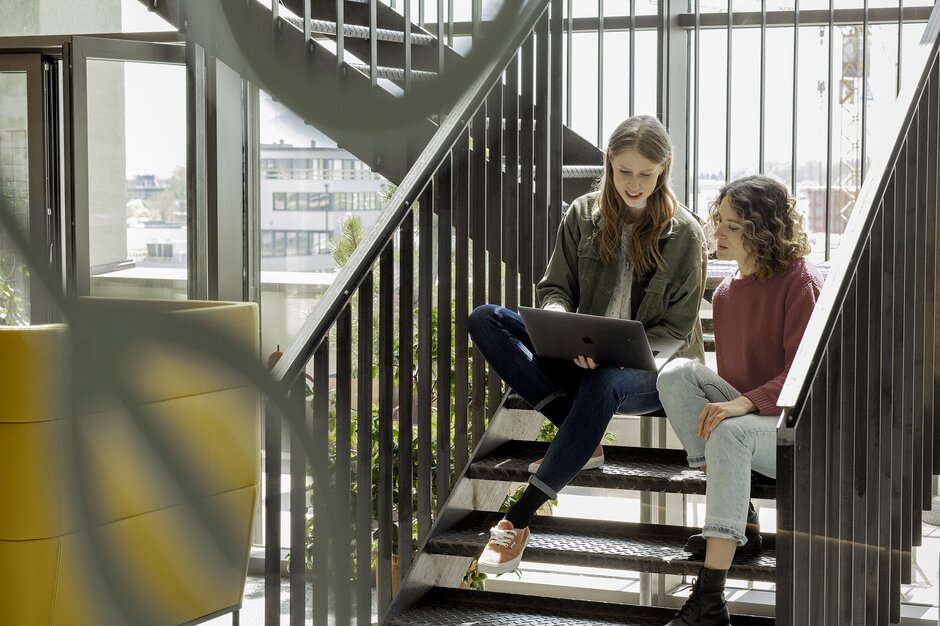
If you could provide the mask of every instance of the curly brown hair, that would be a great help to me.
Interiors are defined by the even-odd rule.
[[[707,235],[711,251],[715,246],[715,232],[720,220],[718,208],[722,201],[727,197],[731,206],[740,219],[743,226],[742,240],[744,249],[753,259],[758,279],[764,280],[784,272],[792,260],[805,256],[810,252],[809,237],[803,227],[803,217],[796,209],[796,201],[783,184],[767,176],[752,175],[728,183],[721,188],[717,196],[709,205],[709,215]]]
[[[638,274],[645,274],[655,269],[661,269],[664,263],[659,250],[659,239],[666,230],[675,214],[678,203],[669,183],[672,159],[672,146],[667,132],[657,118],[647,115],[638,115],[623,121],[612,133],[605,152],[604,174],[599,185],[600,191],[597,202],[603,222],[600,238],[600,250],[602,261],[608,265],[619,257],[621,243],[621,232],[627,216],[626,205],[613,183],[613,170],[610,157],[626,150],[636,150],[646,159],[663,167],[655,190],[647,200],[647,207],[638,221],[634,224],[630,248],[631,260]]]

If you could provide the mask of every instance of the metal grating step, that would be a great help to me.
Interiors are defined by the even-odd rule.
[[[616,522],[537,516],[529,523],[532,534],[524,554],[525,561],[680,575],[696,575],[703,563],[683,551],[686,540],[701,529],[678,526]],[[429,553],[477,557],[487,542],[490,530],[504,514],[478,511],[467,515],[454,529],[431,538],[427,546]],[[728,576],[737,579],[771,582],[776,580],[775,534],[764,534],[764,548],[759,554],[735,558]]]
[[[311,19],[311,31],[316,34],[337,35],[337,24],[331,21]],[[360,25],[344,24],[343,31],[344,37],[363,39],[369,39],[371,36],[369,27]],[[376,40],[403,43],[405,39],[403,32],[378,28],[376,32]],[[411,41],[413,45],[424,46],[432,46],[435,42],[434,37],[421,34],[412,34]],[[301,30],[303,30],[303,20],[285,15],[285,18]]]
[[[377,77],[393,81],[402,82],[405,80],[405,70],[391,67],[377,67]],[[411,75],[413,80],[422,81],[430,80],[437,77],[437,73],[425,71],[412,70]],[[370,75],[370,66],[367,64],[351,63],[350,66],[368,76]]]
[[[599,179],[604,173],[604,165],[562,165],[562,177],[567,179],[582,178]]]
[[[500,593],[441,588],[435,587],[416,604],[401,615],[387,620],[388,626],[509,626],[663,626],[675,613],[674,609],[551,598]],[[773,626],[773,618],[745,616],[732,616],[734,626]]]
[[[705,494],[705,475],[701,471],[688,468],[685,452],[681,450],[614,446],[605,446],[605,465],[598,469],[582,471],[572,480],[571,485],[600,488],[638,490],[656,492],[698,494]],[[526,467],[544,456],[549,443],[543,442],[511,441],[499,447],[491,454],[472,463],[468,470],[468,477],[474,479],[525,482],[530,475]],[[753,472],[751,498],[775,499],[775,481]]]

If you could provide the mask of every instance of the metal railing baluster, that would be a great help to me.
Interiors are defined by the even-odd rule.
[[[336,329],[336,398],[335,402],[336,422],[336,455],[334,504],[336,508],[333,518],[344,521],[352,509],[352,464],[352,432],[351,428],[352,416],[352,327],[351,308],[347,305],[337,320]],[[338,626],[351,626],[353,617],[353,597],[350,583],[353,579],[352,560],[354,545],[350,525],[338,522],[333,530],[333,561],[335,565],[334,590],[335,619]]]
[[[406,93],[411,89],[413,81],[412,35],[411,10],[411,0],[405,0],[403,20],[404,26],[404,84]]]
[[[727,184],[731,178],[731,155],[732,135],[733,69],[733,0],[727,0],[726,63],[726,77],[725,140],[724,179]]]
[[[519,55],[517,54],[507,68],[503,110],[505,120],[504,139],[505,170],[502,181],[502,201],[503,223],[502,238],[503,258],[505,262],[505,288],[503,302],[506,307],[515,310],[519,302],[519,238],[518,234],[519,206]]]
[[[330,496],[329,437],[330,420],[329,409],[329,381],[330,377],[329,358],[329,339],[327,336],[316,350],[313,357],[313,398],[311,415],[312,425],[312,440],[310,444],[312,458],[308,459],[311,470],[311,492],[313,523],[311,563],[310,571],[312,594],[312,615],[314,624],[327,624],[332,585],[336,567],[330,567],[330,541],[336,539],[335,530],[331,522],[334,515],[339,517],[339,511],[330,512],[331,500]],[[307,550],[303,542],[299,551],[303,555]],[[302,492],[306,501],[306,487]],[[292,545],[292,552],[298,549]]]
[[[399,508],[398,512],[399,528],[399,567],[403,571],[410,567],[412,560],[414,516],[413,484],[413,415],[414,381],[411,374],[414,370],[414,353],[411,348],[414,344],[414,212],[409,212],[399,229],[399,286],[398,290],[399,322],[399,402],[398,422],[399,438],[398,442],[399,456]]]
[[[435,516],[440,510],[451,490],[451,367],[452,287],[451,266],[453,262],[452,251],[452,220],[453,188],[452,165],[454,158],[451,154],[441,166],[435,176],[434,185],[437,222],[437,326],[437,369],[436,392],[437,424],[437,498]]]
[[[502,264],[503,256],[501,232],[502,222],[501,184],[503,151],[503,117],[502,102],[503,86],[502,81],[497,81],[488,96],[486,104],[487,122],[486,148],[487,152],[486,179],[486,245],[488,253],[487,264],[487,298],[489,303],[502,304],[503,279]],[[487,420],[492,418],[501,401],[502,381],[490,367],[487,382]]]
[[[468,360],[470,353],[467,320],[469,313],[469,268],[470,264],[468,223],[470,190],[469,185],[469,169],[471,157],[469,147],[469,130],[466,130],[456,144],[454,154],[453,196],[454,208],[453,215],[454,237],[454,292],[455,296],[454,315],[454,455],[455,475],[460,475],[468,462],[469,374]]]
[[[358,312],[358,336],[356,372],[357,382],[357,432],[356,465],[357,487],[356,514],[356,549],[357,571],[363,571],[367,562],[371,571],[372,521],[372,472],[371,468],[372,450],[372,402],[373,325],[374,315],[373,305],[374,275],[370,270],[362,280],[357,292]],[[359,575],[356,584],[356,626],[372,626],[372,577]]]
[[[370,46],[369,66],[370,80],[373,87],[377,86],[378,74],[378,57],[377,34],[377,0],[370,0],[369,5],[369,48]]]
[[[290,555],[289,559],[290,619],[291,626],[303,626],[305,622],[306,592],[305,578],[306,568],[306,531],[305,524],[307,504],[306,488],[307,468],[307,461],[304,443],[296,432],[291,432],[290,441]],[[291,388],[291,404],[306,417],[307,407],[305,396],[306,379],[302,375]]]
[[[432,400],[432,332],[430,311],[433,305],[433,279],[432,270],[433,248],[433,220],[434,198],[432,186],[430,182],[421,193],[418,214],[418,291],[417,310],[425,313],[418,316],[417,405],[418,470],[417,481],[417,541],[419,545],[425,541],[429,534],[432,518],[432,476],[431,472],[432,458],[431,414]]]
[[[281,513],[282,499],[281,494],[282,476],[281,441],[282,433],[281,416],[275,412],[275,408],[268,406],[265,411],[264,422],[264,484],[265,488],[264,511],[265,535],[265,605],[264,614],[265,626],[276,626],[280,625],[281,601],[281,575],[280,571],[281,553]]]
[[[598,57],[597,68],[597,139],[596,144],[598,148],[602,148],[604,144],[603,111],[604,107],[604,0],[598,0],[597,9],[598,16],[597,35],[597,53]]]
[[[470,203],[470,230],[472,257],[472,299],[471,310],[485,303],[486,299],[486,243],[485,239],[486,215],[485,207],[486,173],[486,107],[484,102],[474,115],[470,139],[471,144],[469,193]],[[475,447],[482,437],[486,427],[485,416],[485,391],[486,365],[482,354],[474,347],[472,353],[471,387],[472,391],[472,445]]]
[[[396,574],[392,565],[394,508],[393,459],[394,434],[393,413],[393,391],[394,383],[393,362],[394,308],[393,303],[395,283],[393,260],[393,241],[389,241],[379,257],[379,278],[378,311],[379,316],[378,345],[378,456],[380,460],[378,470],[377,498],[378,552],[377,556],[378,582],[376,591],[379,621],[384,622],[400,572]]]
[[[532,236],[533,228],[533,175],[535,168],[533,145],[534,125],[534,36],[530,36],[522,47],[521,58],[520,133],[519,159],[520,163],[519,217],[518,229],[519,239],[520,305],[533,306],[533,286],[536,279],[533,273],[533,253],[534,245]],[[567,103],[570,109],[570,98]]]

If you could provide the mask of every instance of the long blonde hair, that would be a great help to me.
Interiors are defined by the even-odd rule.
[[[613,168],[610,157],[626,150],[635,150],[652,163],[659,164],[662,169],[655,189],[648,199],[646,208],[632,229],[630,257],[638,275],[645,274],[654,269],[664,269],[664,262],[659,250],[659,239],[668,228],[679,204],[669,184],[672,158],[672,146],[666,130],[656,118],[648,115],[639,115],[627,119],[614,130],[609,140],[605,154],[604,174],[599,185],[600,191],[597,202],[602,220],[600,239],[600,251],[602,262],[609,264],[618,258],[621,244],[621,233],[627,217],[627,206],[613,183]]]

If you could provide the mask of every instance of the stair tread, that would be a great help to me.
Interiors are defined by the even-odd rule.
[[[523,557],[526,561],[681,575],[696,575],[703,563],[682,550],[690,535],[700,532],[697,528],[668,525],[587,520],[536,515],[530,523],[531,536]],[[429,553],[477,557],[487,542],[490,529],[503,517],[502,513],[478,511],[466,516],[454,529],[432,537],[428,544]],[[729,576],[738,579],[772,582],[776,580],[775,535],[762,532],[765,547],[759,554],[735,557]]]
[[[605,463],[601,468],[579,472],[570,484],[577,486],[616,489],[625,489],[672,493],[705,494],[705,475],[699,470],[688,468],[684,450],[617,446],[605,446]],[[530,475],[528,465],[544,456],[548,446],[548,442],[510,441],[497,448],[492,454],[474,461],[468,469],[468,477],[474,479],[525,482]],[[752,473],[752,498],[764,498],[773,499],[775,495],[775,481],[756,473]]]
[[[675,613],[675,609],[543,597],[434,587],[416,604],[402,614],[387,621],[388,626],[461,626],[469,624],[481,626],[663,626]],[[736,626],[770,626],[774,624],[773,618],[748,616],[733,616],[732,623]]]

